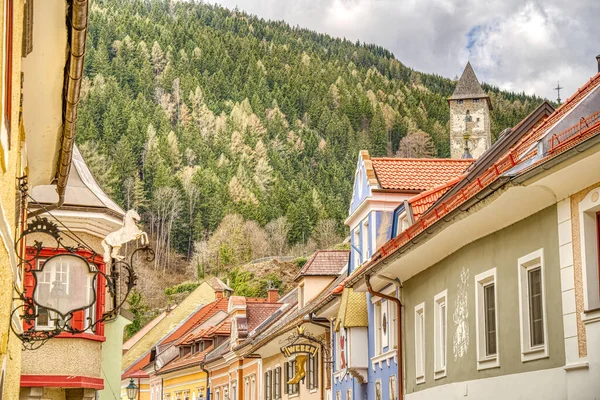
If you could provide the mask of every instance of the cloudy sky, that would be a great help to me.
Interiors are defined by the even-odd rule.
[[[561,94],[563,100],[597,72],[596,55],[600,54],[600,0],[548,0],[540,1],[518,0],[210,0],[229,8],[235,7],[267,19],[276,19],[335,36],[379,44],[392,51],[399,60],[417,70],[452,77],[461,73],[466,61],[470,60],[480,80],[508,90],[521,91],[554,99],[557,92],[553,90],[558,80],[564,88]]]

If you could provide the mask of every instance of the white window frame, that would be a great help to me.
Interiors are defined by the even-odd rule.
[[[367,217],[361,221],[360,228],[361,226],[361,242],[360,244],[362,257],[361,260],[361,265],[369,260],[369,247],[370,227],[369,214]]]
[[[600,212],[600,187],[590,191],[578,205],[580,228],[580,241],[582,265],[584,304],[584,312],[597,311],[600,307],[600,276],[598,247],[599,237],[598,239],[597,213]]]
[[[256,379],[256,375],[251,375],[250,380],[250,400],[257,400],[257,392]]]
[[[447,308],[448,304],[447,299],[447,290],[445,290],[434,296],[434,379],[439,379],[446,376],[447,362],[447,336],[448,329],[447,331],[448,317]]]
[[[381,314],[382,312],[381,301],[374,302],[374,311],[375,333],[375,355],[377,356],[383,353],[383,347],[381,344],[381,319],[382,321]]]
[[[342,400],[341,396],[341,392],[342,391],[338,390],[336,392],[336,400]]]
[[[415,329],[415,376],[416,384],[420,384],[425,383],[425,366],[426,362],[425,339],[425,303],[423,302],[416,306],[414,310],[415,324],[414,323]]]
[[[388,391],[389,396],[389,400],[396,400],[398,399],[397,392],[397,386],[396,375],[391,375],[389,379],[389,393]]]
[[[548,328],[548,323],[546,302],[545,275],[544,252],[542,248],[518,259],[518,272],[520,324],[521,344],[521,361],[525,362],[549,357]],[[542,310],[544,339],[544,344],[539,346],[533,347],[531,345],[529,299],[528,271],[540,266],[541,275]]]
[[[496,267],[475,276],[475,284],[476,334],[477,364],[478,371],[491,368],[495,368],[500,366],[500,347],[498,331],[498,293],[497,276]],[[486,350],[487,338],[485,322],[485,307],[484,288],[491,284],[494,284],[495,314],[496,340],[496,354],[492,355],[488,355]]]
[[[346,400],[351,400],[353,399],[352,394],[352,388],[347,388],[346,393]]]
[[[356,255],[353,259],[353,270],[357,269],[361,264],[362,262],[362,255],[361,244],[362,246],[360,231],[361,233],[361,224],[359,223],[355,228],[353,232],[354,238],[354,247],[352,250],[355,255]]]

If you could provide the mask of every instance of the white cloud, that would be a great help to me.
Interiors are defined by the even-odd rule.
[[[230,8],[235,7],[267,19],[282,19],[292,25],[297,25],[336,36],[382,45],[394,53],[400,61],[420,71],[440,74],[449,77],[459,76],[467,60],[471,60],[479,79],[507,90],[523,91],[554,99],[557,94],[552,90],[558,79],[565,88],[561,95],[563,99],[571,95],[597,71],[595,56],[600,53],[600,45],[596,39],[600,36],[600,24],[596,23],[600,11],[600,0],[547,0],[543,1],[503,0],[239,0],[211,0]]]

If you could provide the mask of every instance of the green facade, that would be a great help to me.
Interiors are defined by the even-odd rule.
[[[412,393],[439,385],[558,367],[565,365],[559,264],[557,215],[556,206],[551,206],[521,221],[469,244],[422,272],[404,282],[404,341],[406,352],[406,393]],[[521,362],[521,344],[519,307],[518,259],[542,248],[544,253],[544,271],[548,334],[549,358],[526,362]],[[476,287],[475,276],[496,267],[498,340],[500,367],[477,371],[477,355],[475,291]],[[447,289],[447,376],[434,380],[434,296]],[[459,287],[465,288],[467,301],[469,342],[462,357],[454,357],[453,342],[456,325],[454,319]],[[415,306],[425,302],[425,383],[415,384]],[[468,273],[465,285],[460,279]]]

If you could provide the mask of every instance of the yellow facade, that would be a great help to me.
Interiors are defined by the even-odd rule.
[[[17,215],[16,204],[16,178],[22,175],[21,154],[21,144],[22,140],[19,127],[20,80],[21,74],[21,49],[23,21],[23,0],[13,0],[13,28],[12,41],[12,58],[8,61],[7,44],[4,36],[0,35],[0,48],[5,61],[0,64],[3,79],[7,71],[6,67],[9,61],[12,63],[12,73],[10,77],[12,88],[10,122],[10,148],[7,142],[8,137],[6,133],[0,144],[0,282],[0,366],[4,375],[4,387],[0,387],[5,399],[17,399],[19,394],[21,359],[21,343],[11,331],[10,326],[11,322],[10,315],[14,305],[12,300],[15,286],[21,289],[22,285],[21,277],[18,272],[14,247]],[[0,123],[3,127],[5,123],[4,111],[5,107],[5,98],[3,95],[0,99],[1,105]],[[4,6],[7,2],[3,1],[0,10],[2,28],[1,32],[5,31],[5,10]],[[6,89],[2,78],[0,84],[3,94]]]
[[[205,397],[205,392],[207,385],[206,373],[200,370],[199,366],[194,366],[189,368],[163,375],[163,387],[164,399],[177,400],[196,400],[201,397]],[[201,392],[203,396],[199,396]]]
[[[138,387],[138,396],[136,400],[150,400],[150,386],[148,378],[138,379],[134,378],[134,382]],[[121,386],[120,400],[129,400],[126,390],[126,386],[129,384],[129,380],[123,380]]]
[[[184,320],[195,311],[202,304],[208,304],[215,300],[215,290],[206,282],[204,282],[197,288],[151,330],[137,342],[123,355],[122,366],[122,370],[125,370],[145,354],[158,342],[164,337],[171,332]]]

